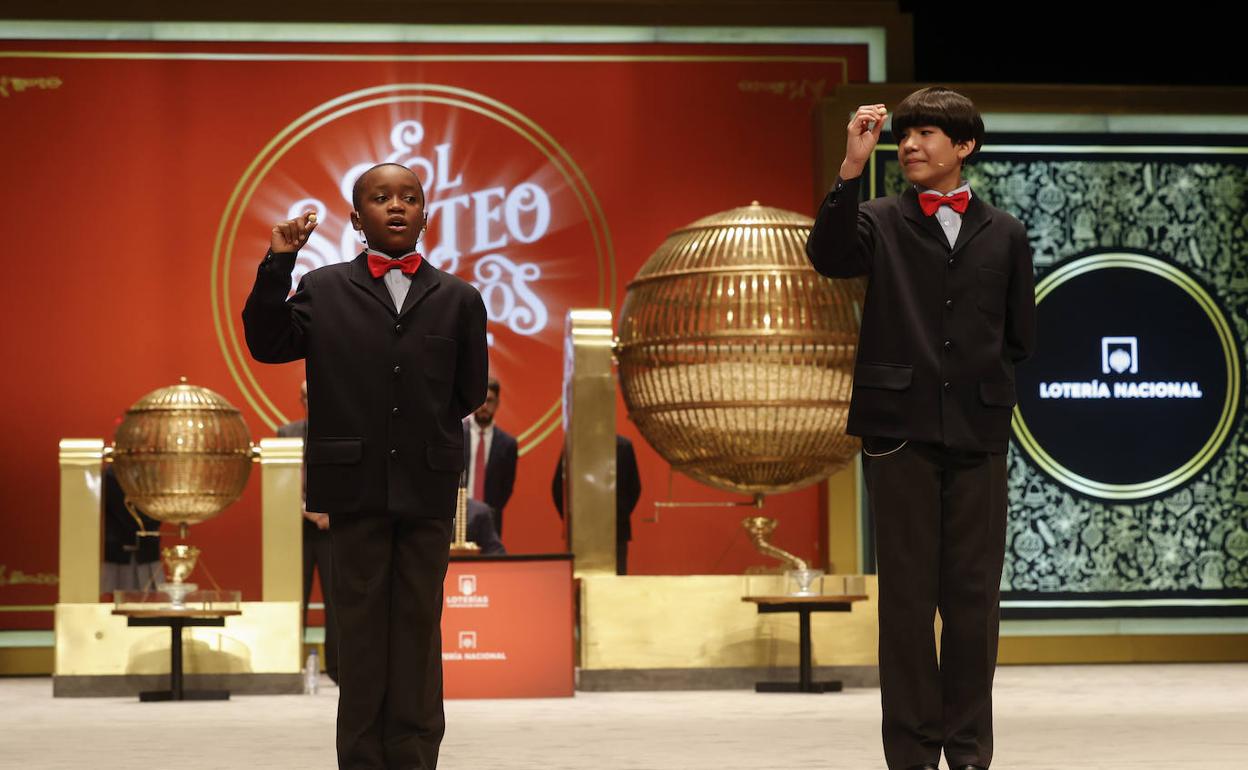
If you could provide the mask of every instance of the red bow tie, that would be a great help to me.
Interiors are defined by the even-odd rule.
[[[397,268],[407,275],[413,275],[422,263],[422,255],[414,251],[397,260],[370,251],[367,255],[369,269],[374,278],[381,278],[388,270]]]
[[[969,203],[970,196],[968,191],[964,190],[948,196],[935,192],[924,192],[919,197],[919,203],[925,215],[930,216],[934,215],[941,205],[948,205],[959,214],[965,213]]]

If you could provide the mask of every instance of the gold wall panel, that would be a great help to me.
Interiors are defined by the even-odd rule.
[[[859,574],[863,567],[861,558],[859,475],[860,464],[856,456],[843,468],[828,478],[825,489],[826,496],[827,538],[826,550],[827,562],[823,567],[831,574]]]
[[[773,595],[785,593],[782,576],[593,576],[581,578],[581,613],[580,657],[582,669],[638,669],[796,666],[798,658],[798,613],[759,615],[756,605],[741,601],[745,595]],[[868,600],[856,603],[851,613],[818,612],[811,615],[812,649],[816,665],[876,665],[878,644],[875,576],[866,576]]]
[[[568,312],[565,333],[564,391],[565,471],[565,512],[568,518],[570,548],[575,556],[574,566],[576,575],[614,575],[616,571],[616,490],[615,415],[616,394],[612,363],[614,340],[611,311],[603,309],[575,309]]]
[[[1003,665],[1046,664],[1217,662],[1248,662],[1248,634],[1194,635],[1072,636],[1031,636],[1001,637],[998,662]]]
[[[302,669],[301,604],[295,602],[245,602],[240,605],[243,614],[226,618],[225,627],[193,627],[183,631],[184,673],[297,673]],[[111,615],[115,605],[105,603],[60,603],[55,609],[55,676],[169,674],[170,656],[170,629],[163,627],[128,627],[125,617]]]
[[[302,438],[265,438],[260,441],[260,455],[262,487],[262,599],[266,602],[302,602],[302,596]]]
[[[101,507],[104,443],[101,438],[85,439],[61,439],[59,455],[60,478],[59,577],[58,602],[98,602],[100,593],[101,539],[102,511]]]

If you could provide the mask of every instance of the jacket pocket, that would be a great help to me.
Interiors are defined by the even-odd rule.
[[[1003,315],[1005,311],[1008,285],[1008,276],[1004,274],[988,268],[980,267],[978,273],[977,300],[978,307],[985,312],[997,315]]]
[[[860,363],[855,368],[853,384],[857,387],[878,388],[889,390],[904,390],[910,387],[913,373],[913,367],[909,365],[882,363]]]
[[[363,438],[331,437],[333,438],[309,438],[307,448],[307,464],[312,465],[347,465],[361,463],[363,456]]]
[[[448,445],[437,445],[427,447],[427,461],[430,468],[435,471],[460,473],[464,468],[464,448]]]
[[[1015,383],[1008,381],[1000,381],[998,382],[981,382],[979,386],[981,400],[985,405],[1003,407],[1013,407],[1016,403]]]
[[[457,350],[457,343],[455,339],[434,335],[426,335],[424,339],[424,347],[426,359],[425,372],[430,379],[448,382],[452,382],[454,378]]]

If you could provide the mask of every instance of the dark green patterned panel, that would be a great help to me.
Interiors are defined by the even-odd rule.
[[[1240,394],[1236,391],[1227,429],[1193,474],[1170,488],[1134,499],[1107,499],[1047,474],[1015,438],[1009,453],[1009,519],[1003,587],[1006,617],[1078,617],[1248,614],[1248,448]],[[1016,216],[1026,225],[1033,250],[1037,281],[1080,256],[1103,252],[1143,254],[1172,265],[1210,294],[1227,330],[1223,341],[1239,348],[1248,333],[1248,137],[1102,136],[1041,135],[991,137],[967,173],[974,194]],[[896,195],[907,184],[897,162],[895,146],[880,145],[871,163],[871,195]],[[1230,380],[1237,391],[1243,380],[1244,351],[1233,349],[1234,375]],[[1155,433],[1150,439],[1162,447],[1168,437]]]

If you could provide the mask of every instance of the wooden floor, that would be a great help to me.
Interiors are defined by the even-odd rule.
[[[567,700],[448,701],[448,730],[439,767],[449,770],[760,770],[881,768],[878,689],[852,689],[836,695],[762,695],[747,691],[583,693]],[[1010,667],[999,669],[996,688],[997,752],[993,768],[1093,770],[1239,769],[1248,766],[1248,664]],[[254,696],[213,703],[142,703],[129,699],[52,699],[49,678],[0,679],[0,768],[293,768],[332,768],[336,690],[330,684],[315,696]]]

